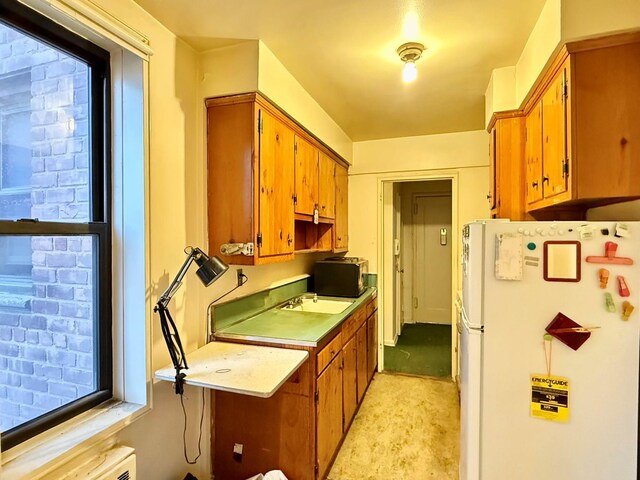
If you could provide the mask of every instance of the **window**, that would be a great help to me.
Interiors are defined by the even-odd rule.
[[[109,136],[110,114],[109,56],[107,52],[16,2],[3,2],[0,6],[0,428],[3,451],[112,397],[111,288],[111,236]]]

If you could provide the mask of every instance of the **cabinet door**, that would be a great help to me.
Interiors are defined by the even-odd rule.
[[[496,163],[496,128],[494,127],[491,131],[489,137],[489,165],[490,169],[489,186],[489,191],[487,197],[490,210],[494,210],[496,207],[496,199],[497,195],[496,186],[496,175],[498,167]]]
[[[294,206],[293,202],[294,184],[294,133],[283,123],[264,110],[260,110],[262,129],[260,136],[259,169],[259,227],[258,234],[262,236],[258,254],[263,257],[277,255],[290,254],[294,253]]]
[[[342,351],[335,358],[317,379],[317,389],[318,399],[316,411],[317,419],[317,452],[318,478],[323,478],[342,436],[343,421],[342,388]]]
[[[295,209],[295,213],[313,215],[315,207],[319,202],[318,198],[319,186],[319,177],[318,150],[305,140],[299,136],[295,136],[295,192],[296,198]]]
[[[567,74],[567,67],[565,66],[558,73],[551,84],[542,96],[542,127],[543,147],[542,154],[543,176],[543,193],[545,199],[562,193],[567,192],[567,176],[565,172],[567,131],[566,126],[565,89]]]
[[[345,345],[342,350],[344,363],[343,374],[343,406],[344,420],[343,431],[345,431],[351,420],[356,410],[358,400],[357,393],[357,353],[356,336],[354,335]]]
[[[358,397],[358,403],[362,400],[365,391],[368,384],[368,367],[367,344],[368,337],[367,330],[367,322],[365,321],[356,333],[357,351],[357,375]]]
[[[335,162],[329,157],[320,152],[319,157],[320,172],[319,191],[319,216],[327,218],[335,218],[336,184],[335,178],[336,166]]]
[[[542,134],[541,111],[541,104],[539,101],[526,118],[526,194],[527,204],[535,203],[543,198],[542,177]]]
[[[340,165],[336,164],[335,169],[335,187],[336,203],[335,207],[336,213],[334,228],[334,250],[346,250],[348,247],[348,172],[346,168]]]
[[[367,343],[368,361],[368,379],[371,379],[374,374],[377,364],[378,344],[377,337],[378,339],[377,322],[377,310],[367,319],[367,327],[368,339]]]

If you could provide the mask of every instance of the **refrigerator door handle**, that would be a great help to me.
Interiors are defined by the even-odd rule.
[[[482,326],[478,327],[476,326],[472,326],[464,309],[465,308],[461,308],[461,317],[464,328],[468,330],[472,330],[477,331],[484,332],[484,327]]]

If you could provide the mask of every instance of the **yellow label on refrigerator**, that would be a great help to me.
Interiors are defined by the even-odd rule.
[[[568,404],[569,396],[569,382],[568,378],[543,375],[534,373],[531,377],[531,414],[533,417],[560,422],[567,422],[569,418],[569,408]]]

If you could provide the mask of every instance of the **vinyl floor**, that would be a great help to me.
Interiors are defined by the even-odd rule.
[[[451,325],[417,323],[404,325],[395,347],[384,346],[384,370],[393,372],[434,377],[451,377]]]
[[[417,377],[386,373],[382,373],[375,376],[326,480],[458,480],[459,440],[459,408],[457,388],[450,380]]]

